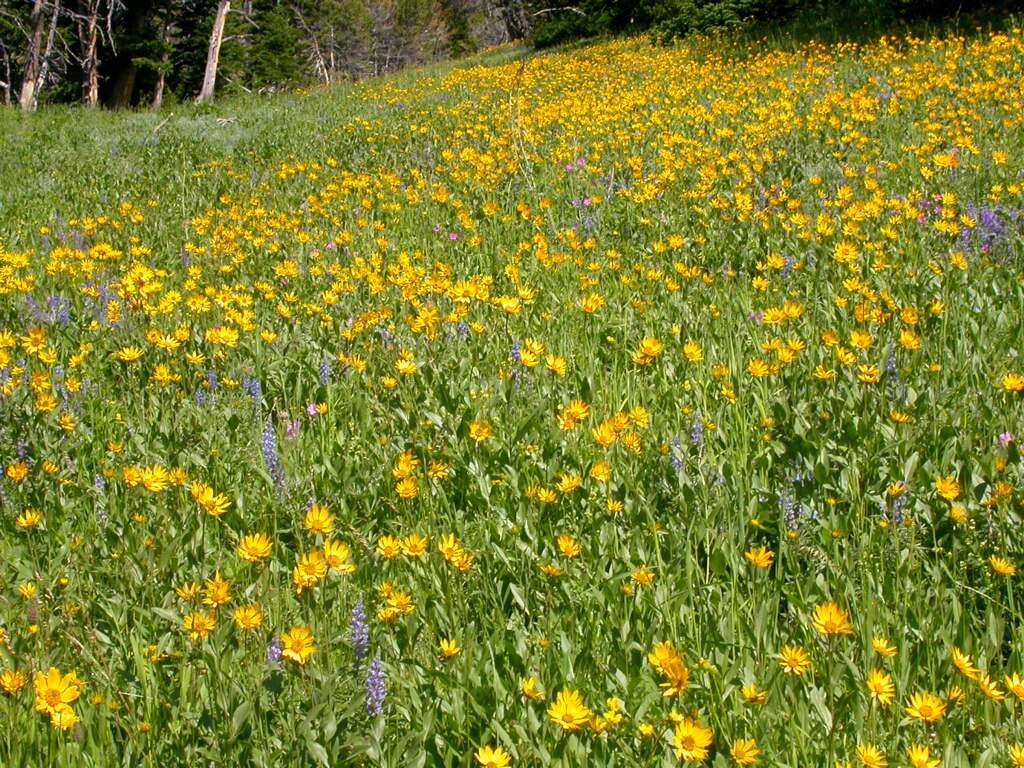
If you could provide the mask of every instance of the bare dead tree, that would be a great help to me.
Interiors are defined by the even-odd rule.
[[[373,54],[372,52],[373,74],[380,75],[390,70],[395,44],[395,28],[397,19],[398,7],[396,0],[378,0],[370,4],[372,24]]]
[[[217,12],[211,34],[205,71],[202,85],[197,101],[202,102],[210,101],[214,95],[220,51],[223,40],[224,27],[231,4],[230,0],[219,0]]]
[[[0,87],[3,91],[5,105],[10,105],[11,101],[12,82],[11,67],[11,58],[7,48],[3,41],[4,40],[0,40],[0,57],[2,60],[4,71],[4,78],[0,83]]]
[[[82,76],[82,96],[83,104],[90,108],[94,108],[98,105],[99,91],[99,66],[98,53],[100,0],[78,0],[78,11],[76,18],[81,54]]]
[[[485,48],[509,41],[507,30],[494,0],[453,0],[466,16],[470,18],[470,35],[478,47]]]
[[[317,77],[326,83],[330,83],[332,77],[333,61],[330,66],[325,58],[316,32],[306,20],[299,3],[292,3],[293,16],[304,33],[304,39],[307,46],[306,55]],[[333,59],[333,50],[329,53]]]
[[[171,32],[171,26],[170,22],[165,20],[161,28],[160,41],[163,49],[157,72],[157,81],[154,90],[154,94],[151,106],[153,111],[159,111],[161,108],[165,89],[166,75],[170,68],[170,51],[168,45]]]
[[[498,0],[499,12],[506,29],[509,40],[516,40],[525,38],[530,32],[530,22],[523,4],[522,0]]]
[[[450,40],[449,31],[441,9],[436,2],[431,4],[428,14],[424,17],[407,20],[399,36],[400,67],[422,64],[436,59],[447,51]]]
[[[540,9],[531,14],[533,17],[556,13],[569,12],[585,17],[586,13],[578,7],[572,6],[565,6],[561,7]]]
[[[38,74],[31,95],[31,103],[29,111],[35,111],[38,106],[38,100],[40,92],[48,77],[52,59],[51,58],[56,37],[58,21],[61,11],[60,0],[56,0],[53,4],[53,9],[49,21],[49,26],[45,47],[40,57],[40,64]],[[21,109],[26,109],[23,104]],[[24,88],[22,95],[24,99]]]
[[[329,73],[330,79],[333,79],[337,68],[336,65],[336,55],[335,32],[334,26],[332,25],[329,31],[329,42],[328,46],[329,54]]]
[[[35,102],[35,91],[37,79],[41,68],[43,37],[46,26],[48,5],[44,0],[35,0],[30,17],[30,25],[31,31],[25,57],[24,72],[21,91],[19,97],[20,108],[24,111],[31,111]]]

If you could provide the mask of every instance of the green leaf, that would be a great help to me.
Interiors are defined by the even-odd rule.
[[[250,701],[243,701],[237,707],[232,715],[230,733],[230,739],[233,743],[243,728],[248,722],[252,714],[252,705]]]
[[[330,764],[329,756],[325,748],[319,743],[315,741],[307,741],[306,746],[309,753],[318,764],[325,766],[329,766]]]

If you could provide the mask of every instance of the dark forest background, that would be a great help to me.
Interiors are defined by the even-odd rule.
[[[0,102],[33,111],[41,104],[79,102],[91,107],[159,107],[168,102],[199,99],[235,92],[261,92],[365,78],[518,40],[542,47],[598,36],[651,32],[659,41],[669,41],[692,33],[753,24],[772,24],[800,18],[829,21],[833,27],[854,29],[922,19],[953,19],[979,10],[983,4],[964,0],[867,0],[851,3],[799,0],[410,0],[0,0]],[[1021,2],[987,4],[988,11],[1014,10]]]

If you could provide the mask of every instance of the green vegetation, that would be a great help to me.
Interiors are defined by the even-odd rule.
[[[707,36],[664,47],[636,38],[537,54],[508,45],[469,59],[353,84],[171,106],[161,113],[54,108],[0,116],[0,334],[0,704],[8,724],[0,738],[0,764],[97,766],[224,765],[898,766],[960,768],[1024,766],[1022,622],[1016,591],[1021,565],[1024,291],[1024,34],[1009,20],[993,31],[830,44]],[[295,39],[279,10],[263,18],[281,51]],[[167,49],[138,49],[152,75]]]

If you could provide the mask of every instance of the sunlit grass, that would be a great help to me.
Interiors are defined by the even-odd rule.
[[[658,765],[1024,765],[1018,705],[1024,697],[1016,584],[1021,553],[1022,221],[1024,34],[770,48],[740,57],[721,40],[661,49],[633,39],[532,57],[508,48],[471,62],[346,88],[180,109],[177,114],[2,113],[0,232],[0,568],[4,764],[105,765]]]

